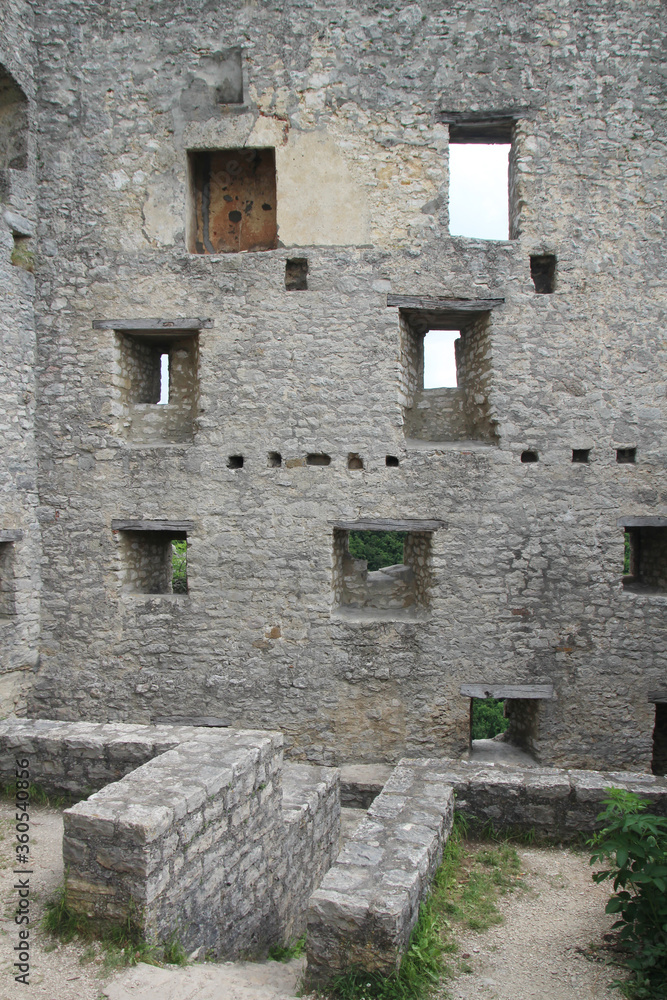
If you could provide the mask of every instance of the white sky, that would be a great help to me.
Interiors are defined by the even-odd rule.
[[[449,146],[450,162],[450,196],[449,200],[450,234],[455,235],[507,241],[509,235],[508,220],[508,160],[510,144],[478,144],[454,143]]]
[[[492,240],[507,240],[509,235],[508,206],[508,168],[509,144],[476,144],[454,143],[449,146],[450,164],[450,196],[449,200],[450,234]],[[459,331],[429,331],[424,338],[424,388],[457,387],[454,341],[460,335]]]
[[[161,369],[160,373],[161,377],[160,384],[160,397],[157,404],[167,404],[169,401],[169,358],[168,354],[162,354],[160,361]]]
[[[446,331],[435,330],[427,332],[424,341],[424,388],[457,387],[456,365],[454,351],[454,342],[460,335],[459,331]]]

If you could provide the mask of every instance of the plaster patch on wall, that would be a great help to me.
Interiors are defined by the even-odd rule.
[[[162,246],[172,246],[182,238],[185,191],[183,185],[173,173],[166,172],[157,176],[147,187],[147,197],[142,208],[144,236]]]

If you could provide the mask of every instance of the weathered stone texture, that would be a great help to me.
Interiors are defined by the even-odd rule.
[[[31,5],[20,0],[7,0],[0,12],[0,714],[24,710],[31,671],[38,663],[41,540],[38,521],[37,462],[35,435],[35,373],[36,359],[35,324],[33,306],[35,281],[30,269],[30,249],[35,226],[35,169],[32,125],[34,81],[33,14]],[[14,540],[3,540],[3,532],[14,532]]]
[[[463,683],[553,684],[556,696],[540,713],[534,748],[544,764],[649,769],[654,711],[646,697],[665,677],[665,595],[623,591],[620,517],[665,513],[664,220],[661,213],[667,167],[662,121],[664,10],[658,0],[632,5],[606,0],[565,0],[559,5],[510,0],[488,8],[463,0],[368,7],[330,0],[311,6],[161,2],[21,4],[3,4],[0,58],[27,93],[39,148],[28,147],[39,184],[35,206],[17,169],[10,206],[39,224],[36,296],[40,518],[44,548],[41,659],[28,707],[39,716],[144,722],[180,713],[225,715],[235,725],[283,730],[290,756],[317,763],[396,761],[404,755],[459,755],[469,740],[469,702],[458,693]],[[5,678],[36,662],[39,581],[32,434],[30,276],[9,264],[11,233],[0,233],[7,298],[9,397],[12,457],[1,495],[3,526],[25,530],[16,549],[17,603],[13,622],[0,621]],[[333,521],[360,518],[441,518],[447,525],[431,535],[428,597],[416,619],[335,614]],[[197,211],[187,153],[240,148],[275,150],[277,249],[261,252],[191,254]],[[405,417],[415,391],[396,306],[387,307],[387,295],[504,300],[466,334],[470,351],[460,358],[465,397],[431,423],[440,441],[414,440]],[[485,241],[448,235],[448,115],[501,111],[516,119],[511,160],[511,240]],[[212,321],[198,333],[194,408],[140,413],[124,396],[119,334],[93,324],[108,317],[177,319],[199,315]],[[114,518],[189,519],[187,596],[124,593],[121,548],[110,527]],[[555,292],[536,294],[529,258],[556,256]],[[286,290],[286,261],[308,259],[307,290]],[[616,464],[615,449],[636,447],[636,464]],[[326,468],[303,464],[310,453],[332,456]],[[589,463],[571,463],[572,449],[590,449]],[[348,454],[360,455],[364,468],[348,469]],[[538,463],[520,463],[526,449],[538,452]],[[244,456],[243,467],[228,468],[228,456]]]
[[[8,720],[0,724],[0,782],[13,782],[16,758],[29,757],[31,781],[52,793],[64,793],[83,800],[65,810],[63,848],[68,906],[105,925],[134,921],[149,940],[166,940],[175,934],[185,947],[228,957],[265,952],[270,944],[286,944],[305,930],[308,899],[338,854],[340,831],[340,783],[337,769],[290,764],[283,773],[281,734],[178,726],[70,723],[41,720]]]
[[[603,808],[602,801],[613,786],[637,793],[648,802],[652,812],[667,816],[667,779],[641,773],[584,771],[547,768],[525,768],[451,760],[403,760],[392,772],[361,823],[311,898],[308,914],[308,977],[315,982],[325,982],[340,972],[353,967],[386,974],[399,967],[417,919],[419,902],[427,894],[451,826],[454,808],[475,825],[522,831],[566,841],[590,834],[600,827],[597,817]],[[379,775],[363,774],[364,769],[343,768],[343,781],[367,781]]]
[[[351,966],[388,974],[397,969],[418,916],[419,905],[428,890],[453,822],[454,798],[452,788],[443,783],[440,772],[443,766],[436,761],[409,761],[395,768],[381,793],[370,806],[367,815],[346,844],[320,886],[311,897],[308,915],[308,974],[315,981],[327,979]]]

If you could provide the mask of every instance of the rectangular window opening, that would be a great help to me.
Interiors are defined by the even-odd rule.
[[[551,294],[555,291],[556,285],[556,259],[555,255],[549,254],[533,255],[530,258],[530,266],[531,276],[536,293],[541,294]]]
[[[188,593],[187,552],[187,533],[165,530],[119,530],[119,536],[123,576],[123,591],[130,593],[153,594],[172,594],[183,595]]]
[[[510,144],[502,143],[486,144],[462,141],[453,143],[450,138],[449,157],[450,185],[449,190],[449,230],[451,235],[490,240],[508,240],[510,235],[509,220],[509,168]]]
[[[536,698],[495,698],[488,696],[484,698],[470,698],[470,734],[471,758],[497,763],[534,764],[536,760],[536,750],[541,700]]]
[[[181,331],[165,336],[164,331],[116,332],[119,375],[116,382],[122,408],[120,434],[129,441],[139,444],[177,443],[192,440],[194,436],[194,425],[198,404],[198,336]]]
[[[412,532],[377,530],[351,530],[335,529],[334,536],[334,603],[338,613],[344,613],[344,617],[376,618],[389,620],[416,617],[429,605],[431,536],[430,532]]]
[[[423,389],[442,388],[458,388],[458,381],[456,357],[456,342],[461,336],[460,330],[438,330],[432,329],[425,333],[423,347]]]
[[[191,194],[188,247],[191,252],[202,254],[219,254],[246,251],[266,251],[277,247],[276,182],[275,148],[245,148],[203,151],[190,151],[189,156]]]
[[[309,466],[325,467],[331,465],[331,458],[328,454],[322,453],[309,453],[306,458],[306,464]]]
[[[667,702],[657,702],[655,705],[655,722],[653,735],[652,774],[662,776],[667,775]]]
[[[14,546],[12,542],[0,542],[0,620],[12,617],[15,611],[14,553]]]
[[[639,526],[626,529],[624,533],[623,574],[623,584],[629,590],[646,593],[667,593],[667,526]]]
[[[465,310],[454,308],[400,308],[402,374],[404,386],[404,429],[406,437],[434,442],[445,441],[482,441],[497,443],[496,423],[491,417],[488,399],[488,390],[491,373],[491,352],[489,338],[490,310]]]
[[[572,449],[572,462],[577,463],[584,464],[589,462],[590,449]]]
[[[616,451],[616,460],[617,464],[634,464],[636,460],[636,448],[632,447],[628,448],[618,448]]]
[[[286,260],[285,275],[285,287],[287,291],[302,290],[307,290],[308,286],[307,280],[308,270],[308,261],[305,257],[304,258],[290,259]]]

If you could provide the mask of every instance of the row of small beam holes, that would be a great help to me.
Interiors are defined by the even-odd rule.
[[[616,449],[616,463],[621,464],[635,464],[636,449],[632,448]],[[307,455],[305,464],[309,466],[330,466],[332,457],[323,453],[314,453]],[[573,449],[572,454],[572,463],[588,464],[590,449]],[[363,461],[357,453],[348,453],[348,470],[360,470],[364,468]],[[231,469],[241,469],[244,465],[244,455],[232,455],[228,457],[227,467]],[[533,463],[539,460],[538,452],[529,450],[521,452],[521,463]],[[281,467],[283,463],[280,453],[270,452],[268,456],[268,467]],[[397,456],[387,455],[385,461],[386,467],[399,467],[399,460]]]

